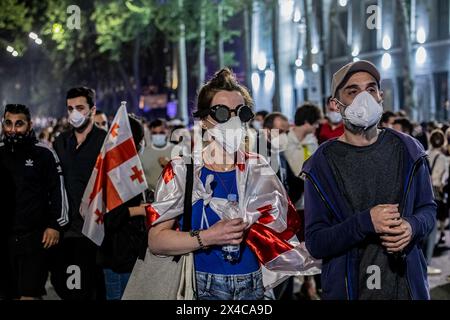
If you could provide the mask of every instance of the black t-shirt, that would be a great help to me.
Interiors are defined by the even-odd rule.
[[[358,147],[339,141],[332,142],[324,151],[338,185],[339,190],[353,214],[369,209],[381,204],[400,204],[403,196],[404,176],[404,158],[407,152],[401,140],[393,134],[387,131],[382,131],[374,144],[364,147]],[[359,271],[359,283],[358,298],[364,300],[383,299],[381,300],[396,299],[404,300],[410,298],[407,281],[405,274],[405,264],[403,260],[395,255],[387,253],[378,236],[375,235],[367,238],[359,247],[360,258]]]
[[[99,154],[107,133],[103,130],[98,128],[94,125],[91,131],[87,136],[85,141],[76,149],[77,143],[75,135],[73,131],[64,132],[58,136],[54,144],[54,148],[60,160],[63,172],[69,204],[70,227],[64,236],[67,237],[82,237],[83,220],[79,211],[82,198],[87,185],[95,165],[97,157]]]

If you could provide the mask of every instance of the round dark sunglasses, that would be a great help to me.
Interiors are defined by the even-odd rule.
[[[254,114],[252,110],[249,106],[245,105],[241,105],[237,106],[235,110],[231,110],[228,106],[224,105],[216,105],[207,110],[198,111],[193,115],[196,117],[200,117],[202,118],[208,116],[206,115],[210,115],[214,120],[219,123],[225,123],[231,118],[233,113],[237,115],[242,122],[246,123],[250,121],[254,118]]]

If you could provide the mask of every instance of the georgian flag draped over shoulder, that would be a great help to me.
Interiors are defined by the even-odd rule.
[[[95,243],[100,246],[104,237],[104,227],[103,223],[105,214],[121,205],[141,193],[147,189],[147,184],[143,170],[133,139],[126,108],[126,102],[122,102],[104,142],[100,153],[84,194],[80,208],[80,212],[84,219],[84,223],[82,233],[92,240]]]

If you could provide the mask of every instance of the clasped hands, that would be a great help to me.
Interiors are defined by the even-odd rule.
[[[401,218],[398,204],[390,205],[392,204],[383,204],[372,208],[370,211],[372,221],[376,233],[379,234],[382,241],[382,246],[390,253],[395,253],[400,252],[412,241],[412,229],[410,224],[405,219]]]

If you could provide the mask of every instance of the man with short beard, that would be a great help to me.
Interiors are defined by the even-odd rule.
[[[29,109],[23,104],[8,104],[5,108],[5,112],[2,120],[3,138],[0,144],[0,181],[2,192],[1,236],[3,241],[7,238],[7,254],[2,256],[2,263],[9,261],[8,280],[12,286],[12,292],[4,292],[3,296],[27,300],[39,299],[46,294],[45,285],[48,274],[48,249],[58,244],[61,228],[68,223],[67,200],[59,159],[53,151],[38,141],[34,132]],[[1,274],[0,287],[2,282],[4,274]]]
[[[96,111],[94,90],[86,87],[71,88],[67,93],[67,109],[71,130],[61,133],[55,141],[54,148],[60,158],[67,189],[69,204],[70,225],[63,238],[55,258],[52,275],[52,282],[58,295],[63,299],[88,300],[104,298],[104,292],[99,293],[97,287],[104,289],[102,270],[96,264],[97,246],[82,234],[83,220],[80,214],[80,203],[96,162],[97,157],[107,134],[105,130],[101,129],[94,125],[94,118]]]
[[[406,135],[390,129],[379,130],[377,126],[383,113],[379,71],[369,61],[360,61],[346,65],[334,74],[332,84],[332,108],[340,112],[344,120],[345,132],[339,139],[324,143],[305,164],[303,171],[305,179],[305,200],[306,246],[313,257],[323,259],[322,277],[323,299],[394,300],[430,299],[427,278],[427,265],[420,247],[421,240],[432,230],[435,223],[436,210],[425,151],[418,141]]]

